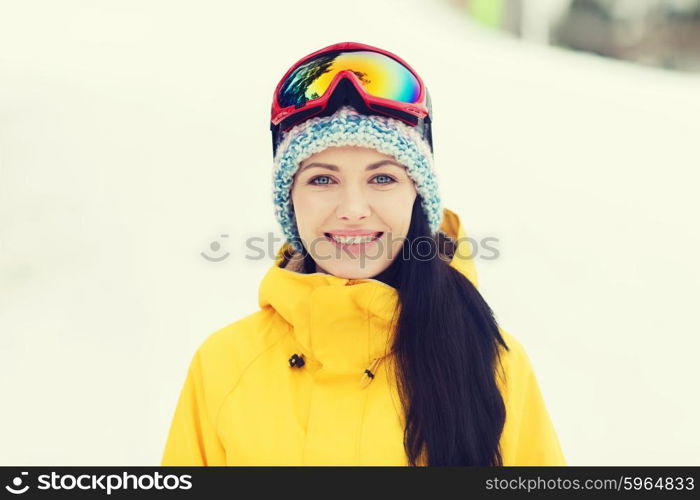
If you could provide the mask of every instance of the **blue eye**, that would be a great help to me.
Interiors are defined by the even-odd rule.
[[[326,185],[330,183],[325,182],[319,183],[315,182],[316,180],[321,179],[330,179],[330,177],[323,175],[325,176],[319,176],[312,178],[309,182],[309,184],[318,185]]]
[[[387,175],[381,174],[374,177],[374,179],[375,179],[383,177],[389,180],[388,182],[379,182],[379,184],[390,184],[394,182],[396,182],[393,178]]]

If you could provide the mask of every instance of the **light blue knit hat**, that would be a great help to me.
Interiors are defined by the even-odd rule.
[[[373,148],[382,153],[394,156],[396,160],[407,168],[407,174],[411,177],[422,200],[422,206],[433,235],[441,226],[442,209],[437,178],[433,168],[433,157],[429,144],[410,126],[396,119],[384,116],[360,114],[350,106],[343,106],[332,115],[308,119],[292,128],[283,136],[274,158],[273,179],[273,199],[276,217],[288,242],[298,253],[303,251],[291,199],[293,177],[302,161],[314,154],[333,146],[356,146]]]

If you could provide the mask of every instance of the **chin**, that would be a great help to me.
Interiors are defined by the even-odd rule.
[[[347,279],[370,279],[377,275],[387,268],[388,266],[378,262],[365,262],[364,268],[358,258],[358,262],[329,262],[322,266],[326,272],[335,276]]]

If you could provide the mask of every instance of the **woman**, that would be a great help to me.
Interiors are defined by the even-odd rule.
[[[287,239],[260,285],[258,311],[210,335],[195,353],[173,418],[161,465],[566,465],[528,357],[520,344],[499,326],[476,288],[477,280],[465,232],[456,213],[442,207],[433,166],[430,98],[420,76],[398,56],[371,46],[348,42],[332,45],[303,58],[288,70],[274,92],[272,114],[274,203],[277,218]]]

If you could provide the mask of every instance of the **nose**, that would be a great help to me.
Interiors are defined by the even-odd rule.
[[[339,195],[338,204],[336,210],[336,214],[338,218],[350,222],[361,221],[369,216],[371,212],[370,205],[366,196],[361,187],[351,187],[344,188]]]

